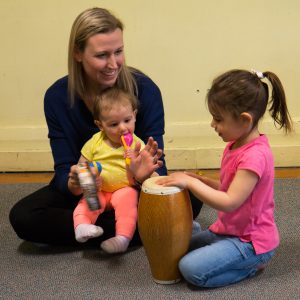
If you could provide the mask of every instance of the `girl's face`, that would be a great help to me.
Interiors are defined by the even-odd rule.
[[[115,31],[103,34],[97,34],[92,36],[87,40],[85,48],[83,52],[79,51],[75,53],[75,59],[79,62],[81,62],[86,75],[87,83],[91,85],[99,88],[100,85],[101,90],[113,86],[117,79],[118,75],[125,60],[123,46],[123,32],[118,28]]]
[[[95,121],[96,125],[106,134],[107,139],[107,143],[111,146],[116,148],[121,145],[121,136],[127,133],[133,134],[135,129],[136,113],[137,112],[132,110],[132,106],[129,104],[124,105],[123,103],[114,104],[109,110],[104,110],[101,114],[101,121]]]
[[[226,111],[215,113],[211,112],[213,117],[211,125],[218,134],[223,140],[225,142],[235,141],[236,146],[240,146],[246,143],[247,137],[251,130],[251,123],[248,118],[246,113],[241,115],[237,119],[233,117],[230,113]]]

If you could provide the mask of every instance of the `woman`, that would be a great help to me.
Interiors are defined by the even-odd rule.
[[[139,101],[139,107],[136,122],[135,134],[141,138],[146,144],[145,150],[132,160],[132,170],[137,181],[142,182],[155,171],[160,175],[165,175],[167,171],[161,151],[156,149],[163,149],[164,119],[163,105],[160,91],[153,81],[138,70],[126,66],[124,54],[123,33],[123,23],[104,8],[92,8],[84,11],[74,21],[69,39],[68,76],[58,80],[46,91],[44,102],[44,110],[49,132],[48,134],[54,160],[55,175],[50,184],[19,201],[12,209],[10,213],[10,221],[15,231],[20,238],[31,242],[53,244],[77,244],[74,235],[72,214],[80,198],[81,190],[78,184],[78,178],[75,166],[80,156],[80,151],[85,142],[93,136],[98,130],[93,120],[92,111],[93,104],[97,96],[108,87],[115,86],[137,96]],[[100,241],[113,237],[115,233],[114,214],[107,212],[95,223],[103,228],[104,233],[100,238],[91,240],[99,246]],[[130,244],[135,244],[139,242],[139,237],[137,231]]]

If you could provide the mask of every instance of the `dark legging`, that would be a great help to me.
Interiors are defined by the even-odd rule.
[[[12,226],[19,238],[27,241],[57,245],[74,245],[79,243],[75,239],[73,220],[73,212],[78,202],[78,199],[73,199],[62,194],[51,186],[47,186],[24,198],[14,205],[10,212],[9,218]],[[114,212],[112,209],[101,214],[95,225],[101,226],[104,231],[103,235],[97,238],[91,239],[85,244],[93,244],[99,246],[100,242],[114,236],[115,234],[115,223]],[[190,193],[194,218],[198,215],[203,204]],[[130,245],[140,245],[141,243],[137,229]]]

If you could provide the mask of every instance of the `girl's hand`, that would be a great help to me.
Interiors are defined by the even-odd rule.
[[[134,151],[130,153],[131,157],[131,162],[129,168],[132,173],[134,177],[137,181],[142,182],[151,176],[153,172],[162,166],[163,162],[158,159],[162,156],[162,150],[158,148],[157,142],[150,136],[147,143],[142,151],[140,151],[141,147],[141,143],[136,143]]]
[[[161,185],[164,186],[176,186],[183,189],[187,189],[188,188],[188,184],[191,178],[190,176],[183,172],[173,172],[175,173],[171,173],[169,176],[162,178],[158,178],[160,179],[156,180],[156,183]]]
[[[192,172],[183,172],[189,176],[199,180],[200,181],[209,186],[217,190],[219,190],[220,186],[220,180],[215,179],[211,178],[201,175],[196,174]]]

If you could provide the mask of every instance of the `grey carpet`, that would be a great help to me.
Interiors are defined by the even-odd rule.
[[[19,199],[42,186],[41,184],[0,184],[0,253],[1,257],[0,272],[0,299],[174,299],[300,299],[300,236],[299,232],[300,224],[299,214],[300,210],[300,179],[277,179],[275,183],[276,207],[276,218],[281,234],[281,244],[273,260],[264,272],[253,278],[234,285],[216,289],[192,289],[184,282],[172,285],[159,285],[153,282],[143,247],[134,249],[123,255],[110,256],[104,255],[96,249],[75,249],[63,247],[46,248],[42,249],[21,240],[15,235],[8,221],[8,213],[13,204]],[[204,207],[198,219],[204,228],[214,220],[214,213],[209,207]]]

